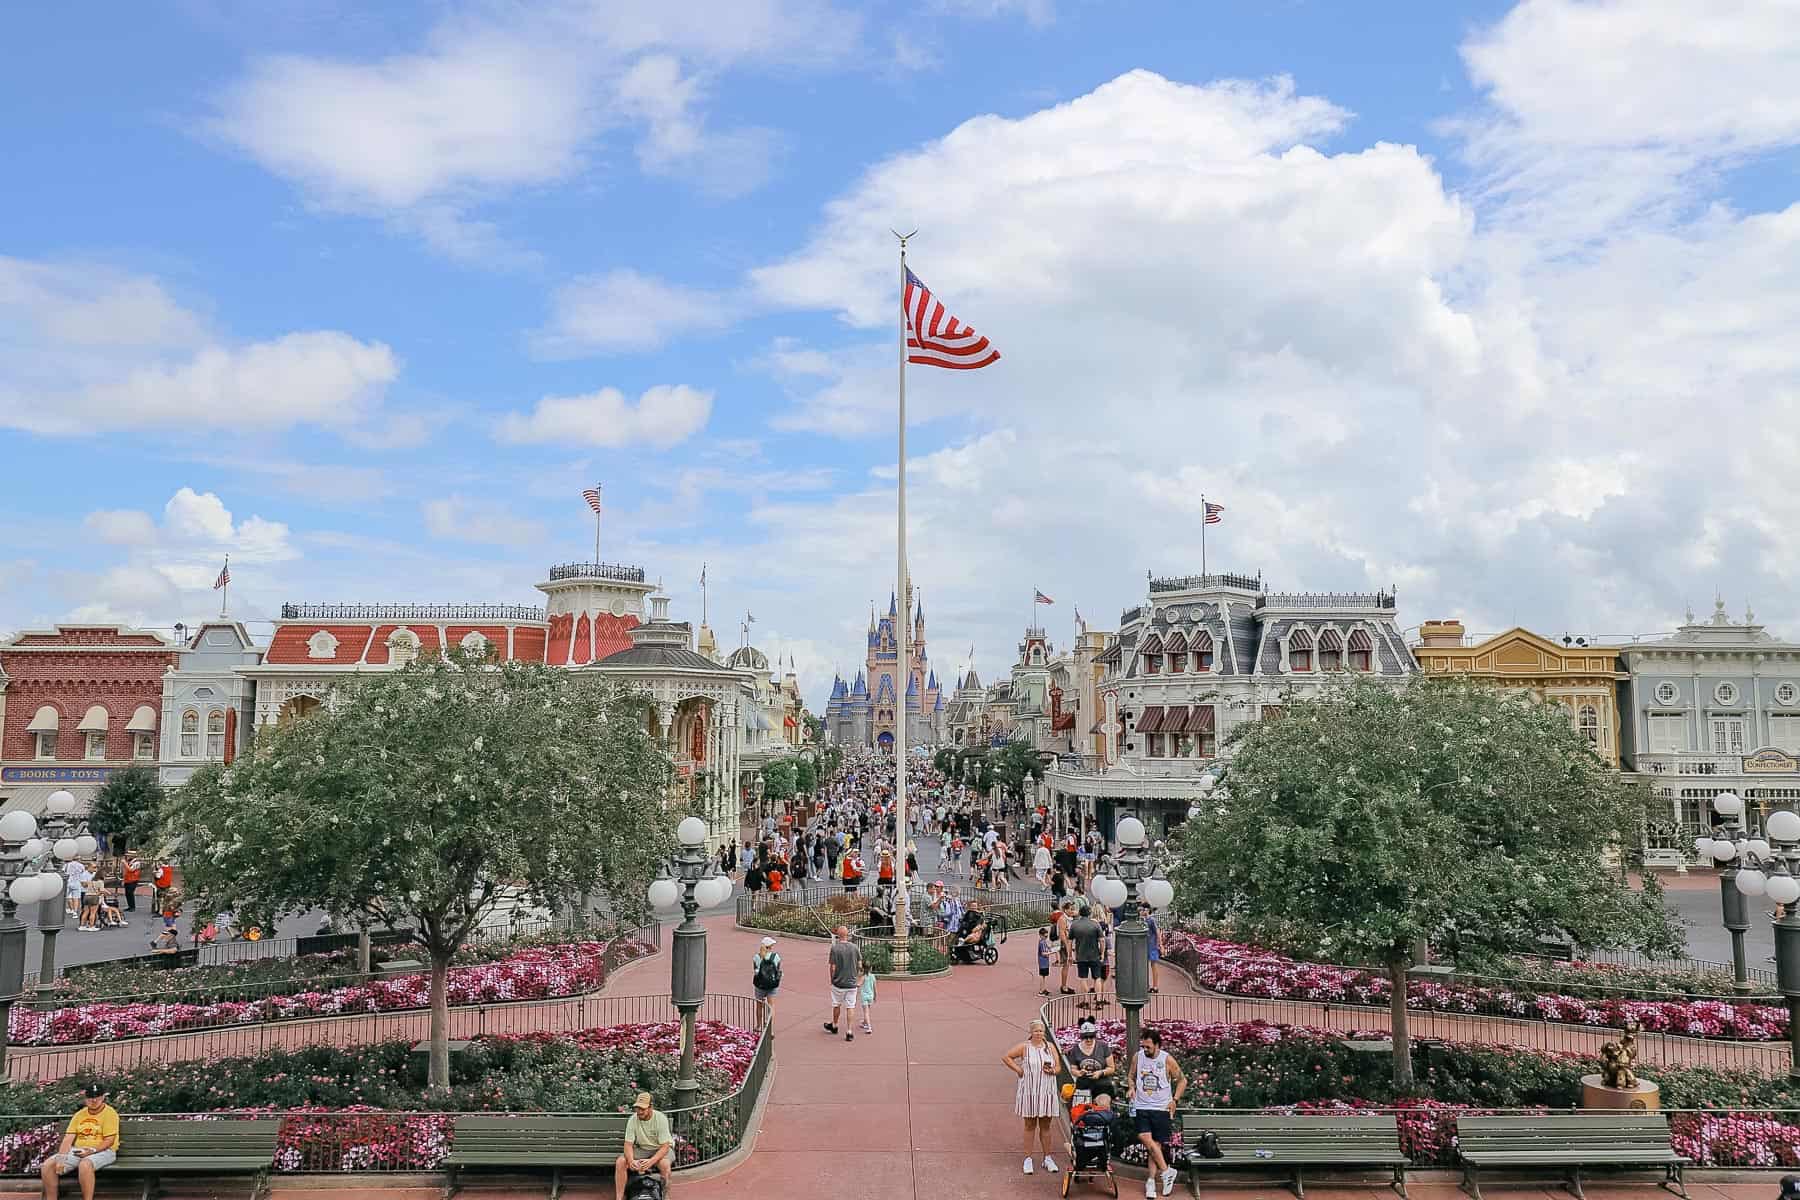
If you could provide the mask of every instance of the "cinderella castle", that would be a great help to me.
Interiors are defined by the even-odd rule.
[[[867,658],[852,685],[836,676],[824,716],[824,734],[831,743],[846,747],[873,747],[892,754],[899,733],[900,689],[904,687],[906,744],[914,746],[940,744],[945,730],[945,697],[926,654],[925,620],[922,603],[915,605],[909,579],[907,591],[906,617],[901,615],[897,599],[891,595],[888,615],[877,620],[872,611],[867,636]],[[907,650],[909,662],[903,685],[900,681],[896,621],[911,621]]]

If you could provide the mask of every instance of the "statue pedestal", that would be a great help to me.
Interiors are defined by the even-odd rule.
[[[1660,1107],[1660,1089],[1658,1084],[1639,1078],[1635,1089],[1624,1089],[1607,1086],[1601,1074],[1591,1074],[1582,1076],[1582,1109],[1592,1110],[1658,1111]]]

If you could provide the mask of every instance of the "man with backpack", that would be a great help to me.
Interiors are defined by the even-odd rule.
[[[764,936],[752,961],[753,971],[753,989],[757,1000],[763,1004],[766,1019],[773,1021],[773,999],[778,993],[782,979],[782,966],[780,956],[777,952],[775,938]]]

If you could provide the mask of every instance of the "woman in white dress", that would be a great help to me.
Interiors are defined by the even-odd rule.
[[[1040,884],[1047,886],[1048,878],[1052,863],[1051,853],[1049,847],[1040,841],[1034,853],[1032,867],[1033,872]]]
[[[1058,1113],[1060,1103],[1057,1092],[1059,1058],[1056,1046],[1048,1038],[1044,1021],[1032,1020],[1027,1040],[1009,1049],[1003,1057],[1003,1063],[1019,1077],[1015,1101],[1015,1113],[1022,1118],[1024,1125],[1024,1149],[1023,1174],[1033,1174],[1033,1140],[1035,1136],[1045,1170],[1054,1174],[1059,1169],[1050,1155],[1052,1120]]]

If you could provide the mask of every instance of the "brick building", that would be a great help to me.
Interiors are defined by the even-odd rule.
[[[22,808],[41,816],[44,799],[53,791],[65,787],[83,802],[117,769],[137,762],[152,767],[157,762],[164,673],[177,665],[182,648],[155,633],[115,625],[69,624],[47,631],[25,631],[0,645],[0,680],[7,698],[0,730],[0,795],[7,808]]]

